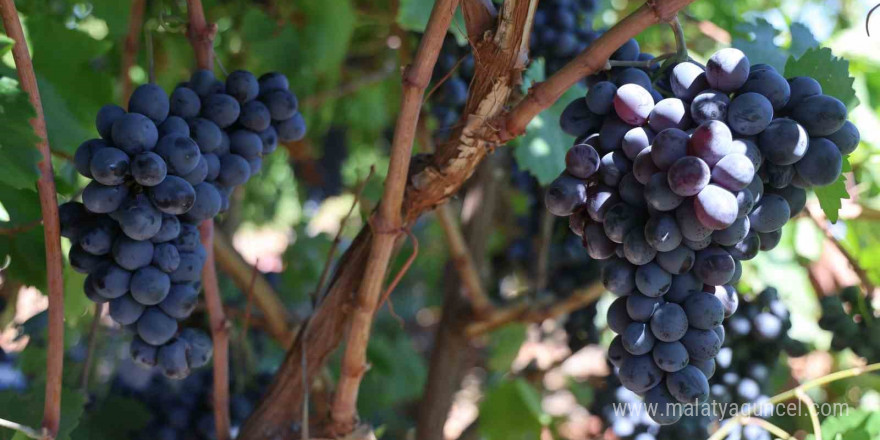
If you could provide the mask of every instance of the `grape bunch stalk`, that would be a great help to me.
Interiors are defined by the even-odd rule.
[[[821,299],[822,316],[819,321],[819,325],[822,329],[832,332],[831,348],[838,351],[850,348],[858,355],[864,357],[870,363],[878,362],[880,358],[880,339],[876,338],[877,332],[876,326],[880,325],[874,308],[870,300],[862,296],[859,287],[852,286],[842,290],[839,296],[828,296]]]
[[[726,48],[711,55],[705,68],[689,60],[656,72],[657,84],[668,83],[673,97],[664,98],[649,75],[653,68],[613,68],[607,79],[595,78],[585,97],[572,101],[559,118],[563,131],[578,138],[565,157],[565,170],[545,191],[545,205],[553,215],[568,217],[570,229],[581,238],[590,257],[605,261],[602,277],[605,288],[619,296],[608,309],[608,325],[617,335],[609,349],[610,361],[618,368],[622,384],[663,409],[666,403],[693,403],[709,398],[709,382],[725,335],[721,323],[737,309],[738,295],[733,286],[741,277],[741,261],[753,259],[760,250],[770,250],[779,243],[782,227],[805,207],[807,188],[832,184],[841,176],[843,156],[852,153],[860,141],[858,129],[847,121],[847,107],[836,98],[823,94],[819,82],[807,77],[784,78],[769,65],[751,65],[747,57],[738,49]],[[659,424],[675,423],[681,414],[659,412],[651,415]],[[651,59],[638,53],[638,46],[633,41],[622,47],[636,50],[625,59]]]
[[[208,362],[212,353],[212,339],[200,330],[180,327],[179,322],[189,317],[197,304],[202,271],[207,254],[201,242],[197,224],[227,210],[230,191],[260,171],[262,156],[276,150],[278,140],[297,140],[304,135],[305,125],[285,76],[277,73],[264,74],[259,80],[248,72],[236,71],[229,75],[225,84],[208,71],[200,70],[186,83],[176,88],[170,97],[154,83],[137,87],[129,101],[127,110],[115,105],[106,105],[96,114],[96,129],[102,138],[85,141],[77,150],[73,159],[78,172],[92,181],[83,189],[82,202],[70,201],[59,207],[63,236],[72,241],[68,259],[75,270],[87,274],[83,289],[88,298],[97,303],[109,303],[109,313],[113,320],[135,332],[130,349],[134,361],[145,366],[158,366],[167,377],[180,379]]]

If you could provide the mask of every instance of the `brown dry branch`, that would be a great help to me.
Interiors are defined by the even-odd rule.
[[[42,104],[32,63],[21,24],[13,0],[0,0],[0,13],[7,36],[15,41],[12,52],[21,87],[28,95],[36,115],[30,122],[35,134],[39,139],[36,147],[42,156],[38,166],[40,174],[37,185],[43,219],[47,275],[47,284],[49,303],[49,312],[46,381],[43,426],[52,438],[56,435],[60,424],[61,400],[61,385],[63,369],[64,345],[64,302],[62,256],[60,237],[60,224],[53,169]]]
[[[811,204],[807,204],[806,208],[808,216],[812,221],[822,232],[826,238],[840,253],[844,257],[858,277],[861,283],[861,287],[869,297],[874,294],[875,288],[866,271],[860,264],[858,260],[833,234],[828,225],[827,219],[821,211],[821,210]]]
[[[140,35],[143,24],[143,19],[146,0],[131,0],[128,28],[128,32],[125,39],[122,54],[120,73],[120,80],[122,89],[121,94],[121,103],[127,103],[132,91],[133,87],[130,75],[130,69],[134,65],[139,49]]]
[[[450,206],[448,203],[439,206],[434,212],[443,230],[449,250],[450,259],[458,274],[464,291],[472,306],[475,315],[483,317],[492,309],[491,301],[483,288],[481,280],[472,256],[468,248],[460,226],[453,216]]]

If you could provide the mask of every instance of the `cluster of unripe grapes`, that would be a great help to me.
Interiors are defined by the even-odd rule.
[[[823,329],[833,333],[831,348],[837,352],[850,347],[856,354],[865,358],[870,363],[880,361],[880,338],[877,338],[877,326],[880,326],[880,318],[876,314],[870,299],[863,297],[858,287],[853,286],[843,289],[838,296],[823,297],[820,302],[822,310],[822,316],[819,321],[819,326]]]
[[[83,292],[95,303],[109,303],[109,314],[116,322],[136,332],[131,345],[132,359],[145,366],[158,366],[167,377],[182,378],[209,361],[212,351],[211,339],[201,330],[179,328],[178,321],[188,318],[196,306],[206,254],[197,225],[228,209],[230,192],[260,171],[262,156],[276,150],[279,140],[298,140],[305,134],[305,125],[285,76],[274,72],[258,78],[246,71],[231,72],[224,84],[208,70],[199,70],[169,96],[154,83],[139,86],[130,97],[127,110],[115,105],[104,105],[96,116],[96,126],[101,138],[85,141],[75,152],[74,161],[79,174],[92,180],[82,192],[82,203],[71,201],[60,206],[62,235],[72,241],[68,259],[75,270],[87,274]]]
[[[581,237],[591,258],[606,260],[602,277],[607,289],[620,296],[609,308],[608,326],[618,334],[608,351],[624,386],[663,408],[667,402],[691,403],[707,399],[715,360],[725,336],[722,321],[736,310],[738,299],[733,286],[741,275],[741,261],[754,258],[760,250],[770,250],[779,243],[782,227],[805,207],[807,188],[832,184],[840,177],[843,157],[856,149],[859,132],[847,119],[847,107],[834,97],[824,95],[818,82],[809,77],[784,78],[768,65],[753,65],[738,49],[728,48],[711,55],[705,68],[693,62],[680,62],[670,69],[614,68],[603,77],[593,77],[586,97],[571,102],[560,117],[561,129],[578,139],[566,155],[565,171],[547,188],[544,201],[550,213],[568,217],[571,230]],[[650,59],[640,54],[633,40],[615,53],[620,60]],[[674,423],[681,414],[659,413],[650,415],[659,423]],[[650,74],[654,72],[658,84],[669,83],[670,91],[656,90]]]

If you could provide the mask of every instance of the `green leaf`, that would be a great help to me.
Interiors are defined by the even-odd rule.
[[[97,137],[93,119],[84,121],[68,106],[68,102],[59,94],[55,85],[41,77],[37,78],[46,121],[50,148],[54,151],[62,151],[72,156],[81,142],[89,138]]]
[[[786,56],[785,51],[775,44],[774,39],[781,33],[766,20],[762,18],[758,18],[754,23],[742,23],[736,26],[735,31],[739,34],[733,38],[732,46],[741,50],[747,55],[751,64],[756,64],[763,63],[771,65],[781,72],[785,64]]]
[[[5,35],[0,35],[0,56],[2,56],[11,51],[11,50],[14,45],[14,40]]]
[[[94,303],[90,301],[83,291],[83,285],[86,275],[76,272],[70,265],[66,265],[64,269],[64,300],[65,322],[74,328],[82,318],[87,315],[88,311],[94,308]]]
[[[46,284],[45,245],[43,227],[38,225],[15,234],[0,235],[0,264],[4,263],[6,258],[9,257],[9,266],[4,273],[24,284],[42,289]],[[5,210],[9,217],[9,222],[1,222],[0,226],[7,228],[29,225],[41,218],[41,211],[37,192],[27,189],[15,189],[0,182],[0,206]]]
[[[818,47],[820,43],[815,38],[807,26],[799,22],[791,23],[790,29],[791,37],[791,43],[788,51],[791,57],[801,57],[808,49]]]
[[[406,30],[420,33],[425,31],[429,19],[434,2],[430,0],[400,0],[396,20],[401,27]],[[459,45],[467,44],[467,39],[463,17],[460,7],[456,11],[451,24],[449,30],[455,37]]]
[[[850,198],[849,194],[846,189],[846,173],[852,171],[852,168],[847,157],[843,158],[842,172],[838,180],[831,184],[823,187],[815,187],[814,190],[819,201],[821,207],[826,216],[832,223],[836,223],[839,217],[839,211],[842,205],[841,200]]]
[[[115,395],[110,395],[98,405],[84,415],[79,425],[71,434],[71,440],[113,440],[127,438],[133,433],[145,427],[151,418],[151,414],[145,406],[136,400]]]
[[[806,50],[800,58],[789,57],[785,65],[785,77],[808,76],[813,78],[820,83],[824,94],[835,97],[851,108],[859,104],[853,86],[855,79],[849,75],[849,61],[833,55],[830,48],[813,48]]]
[[[512,363],[516,357],[522,344],[526,337],[527,325],[520,323],[502,327],[494,331],[490,335],[490,356],[488,360],[488,365],[491,371],[503,373],[509,371]]]
[[[568,90],[554,105],[541,113],[531,121],[527,127],[526,133],[514,149],[514,157],[521,168],[528,171],[535,176],[541,185],[545,185],[551,182],[563,171],[565,155],[575,139],[563,132],[559,126],[559,118],[563,110],[572,100],[584,98],[586,91],[582,85],[576,85]]]
[[[29,384],[27,391],[23,393],[12,391],[0,392],[0,408],[3,408],[3,418],[37,429],[40,427],[43,412],[44,392],[45,385],[42,381],[38,380]],[[71,433],[77,426],[83,413],[87,396],[79,391],[64,387],[62,388],[60,425],[57,440],[69,440]],[[7,440],[14,437],[15,431],[0,428],[0,440]]]
[[[845,415],[833,416],[825,418],[821,425],[822,437],[827,439],[844,440],[859,440],[863,439],[868,440],[880,437],[880,413],[854,409],[850,409]]]
[[[20,90],[16,80],[9,78],[0,78],[0,134],[0,183],[4,183],[16,189],[36,189],[36,181],[39,177],[39,172],[37,164],[41,158],[40,154],[36,147],[39,139],[34,132],[29,120],[35,117],[35,112],[29,101],[27,94]]]
[[[480,430],[483,435],[490,440],[532,440],[540,437],[541,428],[547,423],[548,418],[541,410],[541,395],[522,378],[517,378],[510,381],[504,381],[489,390],[480,405]]]
[[[361,395],[366,397],[360,399],[359,406],[368,412],[389,407],[399,402],[416,399],[421,395],[423,386],[427,377],[427,368],[424,358],[417,352],[410,339],[401,334],[389,335],[378,333],[370,340],[367,353],[367,357],[372,367],[369,374],[365,376],[361,389]]]

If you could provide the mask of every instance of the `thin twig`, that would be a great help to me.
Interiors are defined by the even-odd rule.
[[[151,83],[155,83],[156,79],[155,72],[155,65],[152,34],[150,29],[146,27],[145,32],[145,44],[146,54],[148,62],[148,81]]]
[[[90,328],[88,336],[86,359],[83,364],[80,380],[80,389],[83,393],[87,393],[88,389],[88,385],[91,373],[91,365],[94,357],[97,344],[97,338],[100,328],[100,320],[103,310],[104,304],[102,303],[95,304],[94,315]]]
[[[15,235],[27,232],[43,223],[41,218],[26,223],[10,227],[0,227],[0,235],[6,236],[11,235]]]
[[[491,301],[483,288],[481,279],[475,265],[474,260],[466,243],[460,225],[455,221],[448,203],[444,203],[436,208],[435,213],[444,233],[449,250],[450,258],[459,275],[463,289],[475,314],[479,317],[485,316],[493,307]]]
[[[861,265],[858,260],[834,235],[828,225],[827,220],[822,212],[815,208],[812,204],[807,204],[806,209],[809,217],[812,221],[822,232],[828,241],[835,246],[848,262],[858,277],[866,294],[870,296],[874,294],[875,287],[871,281],[867,271]]]
[[[750,417],[742,419],[741,424],[745,425],[749,424],[758,426],[769,432],[778,438],[785,440],[795,438],[786,431],[780,427],[766,420],[759,418],[753,417]]]
[[[815,440],[822,440],[821,423],[820,423],[815,403],[805,392],[802,388],[798,387],[795,391],[796,396],[803,404],[807,405],[807,408],[814,432]]]
[[[535,294],[545,289],[548,283],[549,273],[549,257],[554,225],[557,217],[552,214],[547,209],[540,210],[540,234],[538,238],[537,256],[534,262],[535,266]]]
[[[374,235],[364,277],[357,292],[357,306],[354,312],[343,359],[340,377],[331,413],[333,430],[337,435],[351,432],[356,425],[356,405],[359,385],[366,369],[366,350],[374,314],[395,241],[402,224],[401,210],[415,135],[424,93],[427,87],[444,39],[458,4],[458,0],[437,0],[434,4],[427,26],[414,60],[404,74],[400,111],[392,143],[391,157],[381,204],[372,226]]]
[[[122,88],[121,100],[123,104],[127,102],[132,92],[133,88],[130,71],[135,62],[136,57],[139,49],[139,40],[141,31],[146,0],[131,0],[128,28],[128,32],[124,41],[120,71],[120,80]]]
[[[36,430],[36,429],[14,422],[4,419],[0,418],[0,427],[4,427],[20,432],[29,438],[40,440],[46,438],[50,435],[44,427],[42,432]]]
[[[684,31],[677,14],[676,14],[673,20],[672,19],[669,23],[672,28],[674,32],[676,45],[676,50],[677,58],[681,60],[687,60],[688,54],[687,47],[685,41]]]
[[[46,380],[43,426],[53,437],[57,434],[60,423],[61,399],[61,384],[63,372],[64,344],[64,300],[62,258],[62,252],[60,240],[60,224],[54,175],[43,110],[33,66],[17,11],[13,0],[0,0],[0,13],[7,36],[15,41],[12,52],[22,89],[27,93],[36,115],[30,122],[35,134],[39,139],[36,146],[42,157],[38,165],[40,175],[37,184],[44,226],[44,233],[47,275],[48,309],[49,314]],[[28,146],[19,146],[16,148],[31,148]]]
[[[257,259],[253,267],[251,281],[247,291],[245,308],[240,339],[240,344],[244,346],[251,318],[251,313],[253,298],[254,285],[260,270],[258,270],[259,259]]]
[[[440,79],[435,82],[434,86],[425,93],[423,100],[423,104],[429,101],[433,94],[455,73],[466,58],[469,54],[463,56],[459,58],[449,71],[444,74]]]
[[[397,286],[414,262],[418,255],[419,251],[419,241],[409,229],[404,229],[404,233],[409,237],[413,244],[413,251],[386,289],[379,299],[376,309],[377,312],[389,298],[391,293]],[[389,301],[389,308],[392,308],[391,304]],[[399,321],[403,320],[399,317],[397,317]],[[390,311],[394,314],[393,309]]]

